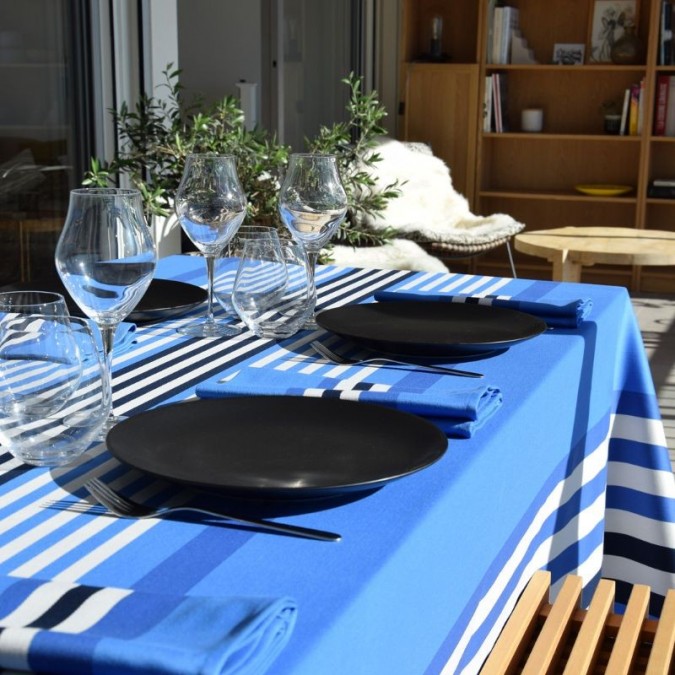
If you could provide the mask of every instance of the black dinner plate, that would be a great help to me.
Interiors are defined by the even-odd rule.
[[[371,489],[428,467],[443,455],[447,447],[447,437],[438,427],[420,417],[377,405],[337,399],[284,396],[252,396],[201,400],[166,405],[141,413],[117,424],[107,435],[107,447],[118,460],[155,476],[233,495],[269,499],[303,499],[330,496],[350,491]]]
[[[543,333],[547,327],[545,322],[539,318],[520,311],[484,305],[444,302],[403,300],[399,301],[347,305],[321,311],[315,317],[320,327],[375,351],[391,354],[425,357],[464,356],[504,349]]]
[[[191,310],[207,300],[207,291],[192,284],[177,281],[160,279],[153,279],[148,288],[136,307],[125,320],[137,323],[157,321],[177,317]],[[70,313],[74,316],[84,317],[83,312],[71,297],[60,279],[51,279],[46,281],[21,282],[3,286],[0,291],[38,290],[55,292],[63,294]]]

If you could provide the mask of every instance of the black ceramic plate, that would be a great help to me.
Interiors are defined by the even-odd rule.
[[[124,320],[137,323],[157,321],[179,316],[191,310],[207,300],[207,291],[195,285],[171,280],[153,279],[134,311]],[[73,316],[84,316],[78,305],[74,302],[61,281],[56,279],[46,281],[23,282],[12,284],[2,287],[0,291],[31,290],[51,291],[63,294],[70,312]]]
[[[547,327],[544,321],[529,314],[513,310],[489,306],[459,303],[406,300],[377,303],[347,305],[318,312],[315,320],[321,327],[375,351],[393,354],[426,357],[461,356],[503,349],[541,334]]]
[[[443,455],[447,446],[446,435],[433,424],[419,417],[376,405],[344,400],[286,396],[253,396],[192,401],[164,406],[138,414],[119,423],[108,433],[107,444],[110,451],[120,461],[161,478],[237,495],[261,498],[316,498],[356,490],[371,489],[429,466]]]

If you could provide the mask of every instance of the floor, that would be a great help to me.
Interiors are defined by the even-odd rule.
[[[651,369],[664,423],[672,465],[675,471],[675,296],[667,297],[634,294],[632,300],[634,309],[642,334]]]

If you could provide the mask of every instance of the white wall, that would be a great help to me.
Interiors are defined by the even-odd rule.
[[[182,71],[181,82],[189,98],[191,92],[202,94],[208,102],[218,101],[226,95],[238,96],[237,82],[243,80],[260,83],[262,71],[261,42],[261,0],[178,0],[178,41],[179,61]]]

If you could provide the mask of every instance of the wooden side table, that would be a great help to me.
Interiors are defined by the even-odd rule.
[[[577,282],[581,279],[582,267],[597,264],[617,264],[653,266],[675,265],[675,233],[666,231],[611,227],[564,227],[554,229],[526,232],[516,235],[514,243],[516,250],[529,255],[545,258],[553,264],[553,280]]]

